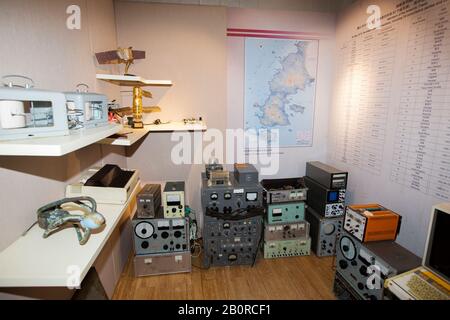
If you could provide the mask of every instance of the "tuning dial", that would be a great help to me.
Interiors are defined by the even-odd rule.
[[[341,269],[345,269],[349,266],[348,265],[347,261],[343,260],[340,260],[339,263],[339,267],[340,265]]]
[[[367,276],[367,267],[364,265],[362,265],[359,270],[361,274],[361,275],[366,276]]]

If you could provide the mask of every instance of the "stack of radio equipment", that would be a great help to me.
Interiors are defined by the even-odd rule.
[[[263,191],[258,179],[258,172],[252,164],[235,164],[233,174],[225,170],[221,164],[206,164],[206,169],[202,176],[202,185],[201,194],[203,213],[203,263],[205,267],[216,266],[251,265],[255,263],[262,237],[263,220],[264,209],[262,205]]]
[[[307,207],[305,217],[310,225],[310,231],[312,242],[312,249],[317,257],[334,256],[336,253],[336,245],[342,232],[343,217],[345,212],[345,202],[348,173],[344,172],[326,164],[316,161],[306,163],[306,176],[303,178],[308,189]]]
[[[311,239],[309,235],[310,224],[305,219],[305,201],[307,198],[307,190],[303,178],[290,178],[288,179],[270,179],[262,180],[261,183],[264,189],[264,202],[266,206],[266,217],[264,235],[264,258],[268,259],[286,257],[310,255]]]
[[[343,232],[337,248],[336,269],[334,288],[335,294],[339,299],[366,300],[376,300],[387,299],[384,290],[384,281],[393,276],[415,268],[421,265],[420,258],[399,245],[395,241],[400,229],[401,221],[401,216],[394,212],[378,204],[366,204],[362,205],[351,205],[347,207],[345,214]]]
[[[191,272],[191,258],[189,224],[189,218],[185,217],[185,182],[167,182],[162,193],[160,184],[146,184],[137,196],[137,210],[132,222],[133,227],[134,247],[135,252],[134,261],[135,276],[143,276],[187,272]]]

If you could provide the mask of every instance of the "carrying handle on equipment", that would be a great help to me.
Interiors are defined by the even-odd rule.
[[[88,93],[89,91],[89,86],[87,84],[83,83],[80,83],[76,85],[76,92],[79,93]],[[81,88],[84,87],[84,90]]]
[[[33,88],[35,83],[34,83],[33,79],[30,78],[22,75],[6,75],[2,77],[2,80],[3,86],[12,88],[15,87],[24,88],[26,89]],[[25,80],[25,84],[23,85],[15,84],[14,77],[16,81],[17,80],[20,79]]]

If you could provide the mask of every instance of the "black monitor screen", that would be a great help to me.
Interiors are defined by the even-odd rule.
[[[428,246],[428,250],[426,260],[426,266],[445,278],[448,281],[450,281],[450,214],[436,209],[434,224],[432,227]]]
[[[338,199],[338,192],[336,191],[330,191],[328,194],[328,202],[336,202]]]

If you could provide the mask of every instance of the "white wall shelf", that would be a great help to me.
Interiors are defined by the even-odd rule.
[[[77,130],[66,136],[60,136],[40,138],[34,138],[18,140],[4,141],[0,141],[0,156],[61,156],[77,150],[94,143],[120,131],[122,129],[122,125],[112,123],[107,125],[99,127],[82,130]]]
[[[80,272],[80,281],[82,281],[118,224],[126,211],[134,206],[134,199],[140,188],[140,183],[138,183],[130,196],[129,200],[124,205],[98,204],[97,211],[104,215],[106,222],[104,229],[97,233],[91,234],[90,238],[85,245],[80,245],[75,231],[72,227],[63,229],[51,235],[45,240],[42,236],[44,231],[36,224],[26,235],[21,237],[0,253],[0,287],[67,287],[68,269],[72,265],[78,267]]]
[[[98,142],[104,144],[116,145],[121,146],[130,146],[151,132],[168,132],[183,131],[187,132],[200,131],[207,131],[207,126],[203,121],[193,124],[186,124],[181,121],[177,122],[173,122],[160,124],[156,125],[157,124],[146,125],[141,129],[135,129],[128,127],[126,127],[117,134],[123,134],[123,137],[108,137]]]
[[[121,86],[172,86],[172,81],[168,80],[148,80],[138,76],[114,75],[108,74],[97,74],[96,77],[97,79],[102,80]]]

